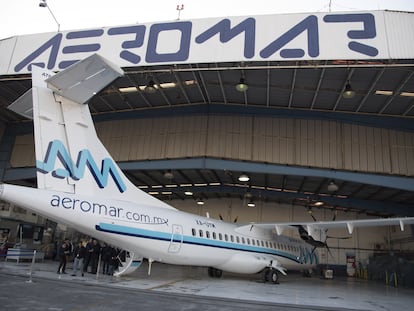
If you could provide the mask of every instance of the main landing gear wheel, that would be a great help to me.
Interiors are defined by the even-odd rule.
[[[211,277],[217,278],[221,278],[222,276],[222,270],[211,267],[209,267],[208,270],[208,275]]]
[[[272,268],[266,268],[263,272],[263,281],[266,282],[270,282],[274,284],[279,284],[278,279],[279,281],[279,276],[278,271]]]

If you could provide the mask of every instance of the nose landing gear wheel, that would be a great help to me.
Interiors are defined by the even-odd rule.
[[[266,268],[263,273],[263,281],[266,282],[270,282],[274,284],[279,284],[278,279],[279,281],[279,276],[278,271],[272,268]]]

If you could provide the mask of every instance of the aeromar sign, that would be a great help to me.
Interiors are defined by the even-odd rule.
[[[269,15],[254,17],[240,17],[144,24],[76,31],[63,32],[54,34],[40,35],[37,41],[35,35],[18,37],[9,72],[20,73],[30,71],[32,63],[53,70],[62,70],[85,56],[85,54],[98,53],[123,67],[139,65],[232,61],[239,60],[284,60],[372,58],[380,57],[381,51],[386,50],[383,46],[384,38],[378,41],[378,28],[375,13],[352,13],[348,14],[322,14],[306,15],[302,14],[280,15]],[[381,27],[381,36],[385,33]],[[33,44],[34,40],[39,44]]]

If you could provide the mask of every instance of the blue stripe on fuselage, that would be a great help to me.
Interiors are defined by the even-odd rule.
[[[182,243],[184,244],[197,245],[207,247],[212,247],[231,250],[241,251],[264,254],[279,256],[293,261],[297,263],[302,263],[297,257],[292,254],[283,252],[273,249],[251,246],[209,239],[183,235]],[[148,230],[106,223],[101,223],[96,226],[96,230],[111,233],[144,238],[171,242],[171,240],[172,234],[164,232]],[[176,242],[181,243],[181,239],[174,239],[172,242]]]

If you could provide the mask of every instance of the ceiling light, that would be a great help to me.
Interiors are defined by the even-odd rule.
[[[410,97],[414,97],[414,92],[402,92],[401,91],[400,96]]]
[[[197,84],[197,81],[195,80],[185,80],[183,83],[183,85],[189,86]]]
[[[137,87],[133,86],[131,87],[122,87],[118,89],[121,93],[125,93],[136,92],[138,90]]]
[[[238,180],[242,182],[246,182],[250,180],[249,176],[247,176],[247,175],[243,173],[244,174],[241,174],[238,178]]]
[[[322,201],[316,201],[314,204],[314,206],[320,206],[324,205],[324,202]]]
[[[157,90],[157,88],[153,80],[150,80],[146,86],[144,90],[146,93],[151,94],[155,93]]]
[[[171,180],[175,177],[174,176],[171,170],[167,171],[164,173],[164,178],[169,179],[167,180]]]
[[[176,87],[177,84],[174,82],[167,82],[163,83],[160,83],[159,86],[164,89],[172,88]]]
[[[393,91],[381,90],[376,90],[375,93],[375,95],[380,95],[391,96],[393,95]]]
[[[193,192],[189,191],[185,191],[184,194],[188,196],[192,196],[193,194]]]
[[[249,201],[247,204],[248,207],[255,207],[255,203],[253,201]]]
[[[197,205],[203,205],[206,203],[202,200],[201,199],[197,200]]]
[[[334,192],[338,190],[338,186],[333,182],[335,181],[330,181],[327,187],[328,191],[330,192]]]
[[[353,98],[355,96],[355,92],[356,91],[352,90],[350,83],[348,82],[345,87],[345,89],[342,95],[345,98],[350,99],[348,98]]]
[[[248,90],[248,86],[245,82],[245,79],[244,78],[240,78],[240,79],[239,83],[235,85],[236,90],[240,92],[246,92]]]

